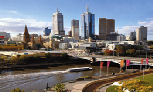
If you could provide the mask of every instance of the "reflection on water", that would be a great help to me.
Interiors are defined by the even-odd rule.
[[[43,92],[43,89],[46,88],[47,83],[51,86],[55,85],[56,83],[65,82],[69,81],[74,80],[82,76],[98,76],[99,74],[99,67],[97,66],[93,67],[89,65],[76,65],[72,66],[66,66],[52,67],[48,69],[39,69],[33,70],[17,71],[7,72],[3,74],[0,75],[0,92],[10,92],[11,89],[15,88],[19,88],[25,90],[25,92],[31,92],[33,90],[37,90],[39,92]],[[69,68],[73,68],[76,67],[92,67],[93,69],[92,71],[74,72],[68,72],[65,70]],[[115,67],[110,67],[109,69],[109,73],[115,72],[119,72],[119,68]],[[103,67],[102,74],[103,75],[107,74],[106,73],[106,67]]]

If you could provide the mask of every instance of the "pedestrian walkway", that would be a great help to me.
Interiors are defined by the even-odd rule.
[[[82,90],[85,86],[86,85],[91,82],[92,82],[92,80],[90,81],[79,81],[72,83],[65,83],[66,90],[67,89],[72,91],[70,92],[82,92]]]

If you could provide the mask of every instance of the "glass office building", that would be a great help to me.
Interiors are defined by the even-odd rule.
[[[47,26],[44,31],[44,36],[49,36],[51,32],[51,29],[47,29],[49,28]]]
[[[87,12],[83,13],[81,16],[81,38],[84,39],[88,39],[90,37],[94,39],[95,31],[95,15],[89,12],[88,13],[88,9]]]

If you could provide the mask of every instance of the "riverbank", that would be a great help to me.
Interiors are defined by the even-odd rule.
[[[51,67],[55,67],[65,65],[72,65],[76,64],[74,65],[88,64],[91,62],[88,60],[77,58],[70,56],[65,53],[36,53],[38,54],[26,55],[21,55],[10,57],[9,58],[8,57],[0,56],[3,58],[5,58],[0,61],[1,65],[0,66],[0,72],[10,70],[16,70],[33,69],[39,69]],[[6,59],[6,58],[8,58],[8,59]]]
[[[82,92],[83,88],[88,84],[95,81],[100,80],[105,80],[106,79],[115,77],[121,75],[128,74],[133,72],[133,70],[128,70],[127,72],[121,73],[116,73],[115,75],[109,74],[109,75],[95,76],[83,76],[73,81],[62,83],[65,85],[65,89],[70,90],[72,91],[70,92]],[[51,91],[45,91],[47,92],[54,92],[52,88],[52,91],[49,89]],[[136,71],[135,69],[134,71]]]
[[[43,89],[45,89],[48,82],[48,86],[51,87],[57,84],[58,83],[66,83],[73,82],[79,78],[80,82],[81,81],[80,77],[91,76],[99,76],[99,66],[92,66],[88,64],[81,65],[77,64],[79,65],[65,65],[54,67],[50,67],[47,69],[24,69],[24,71],[10,71],[0,74],[0,92],[11,92],[9,91],[15,88],[19,88],[25,91],[26,92],[33,92],[31,91],[36,90],[38,92],[43,92]],[[79,67],[90,67],[94,69],[91,71],[71,72],[66,71],[71,68],[77,68]],[[120,69],[117,67],[110,67],[109,74],[114,73],[112,72],[118,73]],[[107,74],[106,69],[107,71],[107,67],[105,65],[103,68],[102,75],[106,75]],[[87,80],[86,78],[85,80]]]

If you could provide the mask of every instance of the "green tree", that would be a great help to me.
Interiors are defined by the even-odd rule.
[[[118,56],[122,55],[120,56],[125,55],[125,47],[121,45],[117,45],[116,48],[116,52],[118,55]]]
[[[65,85],[61,83],[59,83],[55,85],[55,88],[56,92],[64,92],[65,88]]]
[[[126,54],[132,56],[134,56],[136,51],[135,49],[128,49],[127,51],[126,49]]]

